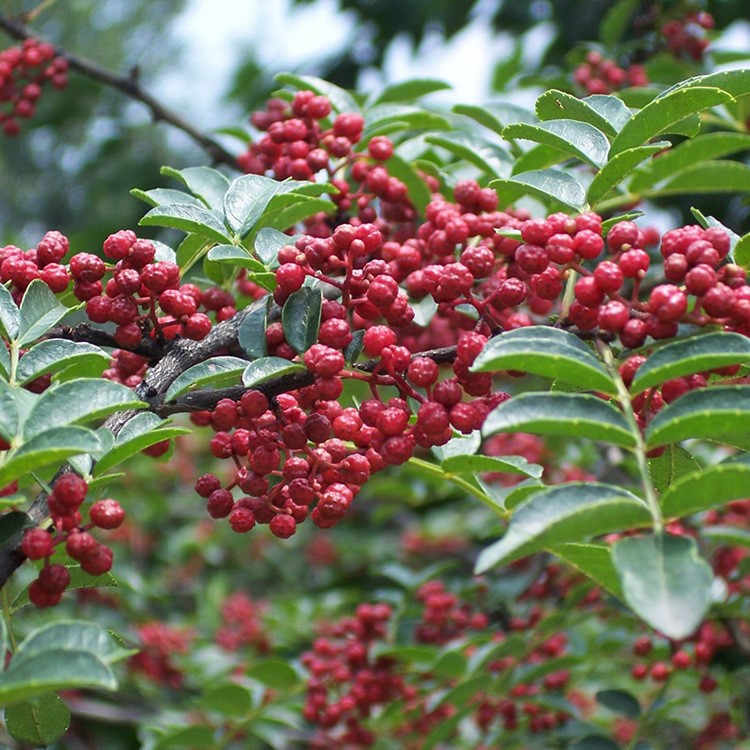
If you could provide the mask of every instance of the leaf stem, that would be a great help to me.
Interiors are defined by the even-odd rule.
[[[655,534],[660,534],[664,527],[664,521],[660,505],[653,487],[649,471],[646,446],[633,411],[629,392],[623,381],[613,355],[611,348],[605,342],[598,342],[598,347],[610,374],[617,388],[617,400],[634,437],[636,445],[634,451],[640,479],[647,504],[652,516]]]
[[[408,460],[407,464],[423,475],[442,479],[444,481],[448,481],[468,494],[478,499],[495,513],[504,518],[509,518],[511,513],[501,508],[480,489],[461,477],[449,472],[444,471],[441,466],[424,460],[412,457]]]

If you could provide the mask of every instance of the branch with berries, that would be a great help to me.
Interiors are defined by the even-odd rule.
[[[237,159],[218,142],[192,125],[189,121],[164,105],[141,85],[136,66],[125,76],[106,69],[94,61],[58,48],[43,39],[26,23],[0,14],[0,28],[13,38],[24,43],[21,47],[11,48],[0,53],[0,84],[4,84],[8,90],[4,101],[10,101],[14,107],[8,115],[3,115],[2,124],[6,135],[15,135],[20,131],[19,117],[26,118],[33,116],[36,102],[41,93],[41,86],[48,78],[54,87],[61,88],[67,84],[67,71],[72,70],[116,90],[147,107],[154,121],[166,123],[183,132],[207,153],[214,163],[237,168]],[[30,78],[30,72],[37,69],[40,75]]]

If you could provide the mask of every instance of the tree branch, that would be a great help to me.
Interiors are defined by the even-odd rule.
[[[135,70],[128,76],[122,76],[101,66],[92,60],[73,54],[55,47],[56,54],[65,59],[71,68],[85,76],[117,90],[129,97],[142,103],[149,109],[154,120],[166,122],[186,134],[204,150],[215,163],[222,163],[237,170],[236,158],[219,143],[199,130],[178,114],[163,105],[140,85]],[[22,41],[29,38],[40,39],[39,35],[28,25],[0,14],[0,28],[13,38]]]
[[[124,349],[124,347],[120,346],[112,335],[87,323],[81,323],[73,327],[65,325],[57,326],[51,329],[44,335],[48,338],[54,338],[63,339],[75,342],[84,342],[107,348]],[[150,338],[144,338],[136,348],[126,350],[147,358],[152,366],[163,357],[165,352],[165,347],[155,340]]]

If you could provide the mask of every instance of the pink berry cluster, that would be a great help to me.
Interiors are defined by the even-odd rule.
[[[187,630],[171,626],[163,622],[153,621],[142,624],[136,629],[141,648],[139,652],[128,659],[127,666],[130,671],[141,675],[153,682],[175,689],[181,688],[184,684],[185,674],[174,662],[174,657],[187,653],[194,635]]]
[[[92,504],[88,513],[90,521],[84,524],[80,508],[86,498],[88,486],[81,477],[73,473],[65,473],[57,479],[48,498],[48,503],[52,524],[49,529],[35,528],[25,532],[20,549],[29,560],[45,561],[37,578],[29,586],[29,600],[39,608],[55,606],[70,583],[70,573],[64,565],[50,562],[57,546],[63,544],[67,556],[78,563],[83,571],[96,577],[111,570],[113,557],[111,548],[100,542],[89,532],[94,528],[109,530],[119,528],[125,517],[125,512],[117,501],[110,499],[99,500]]]
[[[686,57],[698,62],[702,60],[709,45],[709,40],[705,33],[715,27],[715,20],[710,13],[702,11],[696,11],[687,14],[683,19],[668,20],[661,27],[660,32],[666,44],[668,51],[677,57]]]
[[[9,284],[15,300],[19,303],[25,290],[34,279],[41,279],[55,294],[67,291],[73,281],[72,293],[79,300],[86,303],[85,310],[89,319],[96,324],[115,324],[114,338],[124,349],[135,349],[145,337],[171,339],[178,336],[199,340],[207,335],[213,324],[209,314],[213,314],[217,323],[236,314],[235,300],[232,294],[216,287],[202,290],[193,284],[180,284],[180,268],[171,261],[156,260],[156,247],[151,241],[138,238],[131,230],[122,230],[108,237],[103,244],[103,258],[92,253],[81,252],[73,254],[66,266],[62,261],[69,251],[68,238],[56,231],[47,232],[35,248],[25,251],[13,244],[0,248],[0,282]],[[132,360],[123,369],[134,370]],[[246,289],[247,281],[240,291],[255,291]]]
[[[404,747],[417,747],[415,741],[429,733],[436,725],[455,714],[459,706],[446,701],[433,708],[434,699],[451,681],[435,677],[428,669],[421,673],[412,668],[406,673],[396,658],[377,655],[378,647],[386,641],[393,610],[385,604],[363,604],[358,607],[355,616],[326,626],[323,633],[301,659],[309,674],[304,717],[318,728],[318,733],[311,741],[313,748],[365,748],[373,745],[376,737],[367,727],[368,718],[378,713],[380,708],[397,701],[404,702],[404,722],[391,730]],[[549,731],[568,721],[568,713],[544,708],[543,695],[560,692],[568,686],[570,674],[564,669],[551,671],[538,680],[516,683],[506,697],[498,698],[479,691],[465,700],[474,707],[474,722],[485,732],[497,721],[507,730],[526,729],[534,733]],[[414,644],[446,645],[460,638],[487,632],[491,625],[486,615],[447,590],[441,581],[432,581],[420,587],[416,597],[423,609],[412,635]],[[521,664],[536,665],[562,657],[566,651],[566,637],[559,633],[544,640],[523,659],[508,657],[489,661],[486,667],[488,680]],[[501,632],[492,638],[499,644],[505,638]]]
[[[368,140],[366,151],[357,151],[356,147],[362,138],[365,123],[361,114],[350,112],[332,116],[330,100],[311,91],[299,91],[290,103],[280,99],[269,100],[266,111],[256,112],[251,117],[251,123],[264,134],[257,142],[251,143],[247,152],[238,157],[238,165],[246,172],[260,174],[270,173],[277,179],[315,180],[319,173],[339,191],[331,197],[341,212],[357,215],[363,222],[374,221],[378,213],[389,221],[413,221],[415,212],[408,198],[406,184],[389,173],[384,163],[393,155],[394,145],[386,136],[376,136]],[[307,228],[312,235],[325,231],[325,218],[321,217]],[[342,168],[348,168],[347,180],[340,177]]]
[[[620,89],[647,85],[649,81],[647,74],[643,66],[639,64],[632,64],[622,67],[614,60],[607,58],[597,51],[590,51],[586,56],[584,61],[574,71],[573,80],[585,90],[589,95],[600,94],[609,94]]]
[[[247,646],[251,646],[261,653],[267,653],[270,647],[269,640],[262,618],[265,609],[264,605],[253,600],[243,592],[235,592],[227,597],[221,605],[221,624],[216,632],[215,639],[217,644],[222,648],[228,651],[236,651]]]
[[[36,106],[45,84],[50,83],[56,89],[63,89],[67,84],[68,61],[56,54],[54,49],[50,44],[27,38],[21,45],[8,48],[0,51],[0,104],[4,105],[0,111],[0,122],[5,136],[15,136],[20,132],[21,126],[20,120],[32,118],[36,111]]]

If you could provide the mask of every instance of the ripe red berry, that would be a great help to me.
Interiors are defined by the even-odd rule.
[[[119,527],[125,519],[125,512],[120,503],[113,499],[103,499],[93,504],[89,511],[89,515],[92,522],[96,526],[103,529],[114,529]]]
[[[67,473],[57,479],[53,487],[53,495],[56,501],[68,508],[75,511],[83,502],[89,487],[84,480],[76,474],[72,473]]]
[[[36,528],[27,531],[24,535],[21,546],[21,550],[26,557],[31,560],[39,560],[51,556],[54,551],[54,547],[51,535],[43,529]]]
[[[279,538],[285,539],[291,537],[296,531],[296,521],[292,516],[284,514],[276,514],[271,520],[269,526],[272,533]]]
[[[70,574],[67,568],[60,564],[48,565],[41,569],[38,579],[38,585],[45,593],[54,595],[60,594],[66,589],[70,582]]]
[[[256,522],[254,513],[250,509],[243,507],[235,507],[229,515],[229,522],[233,531],[240,533],[245,533],[249,531],[254,527]]]
[[[227,490],[223,489],[218,489],[211,493],[207,502],[207,511],[212,518],[223,518],[228,516],[231,512],[234,506],[234,500],[231,493]]]

